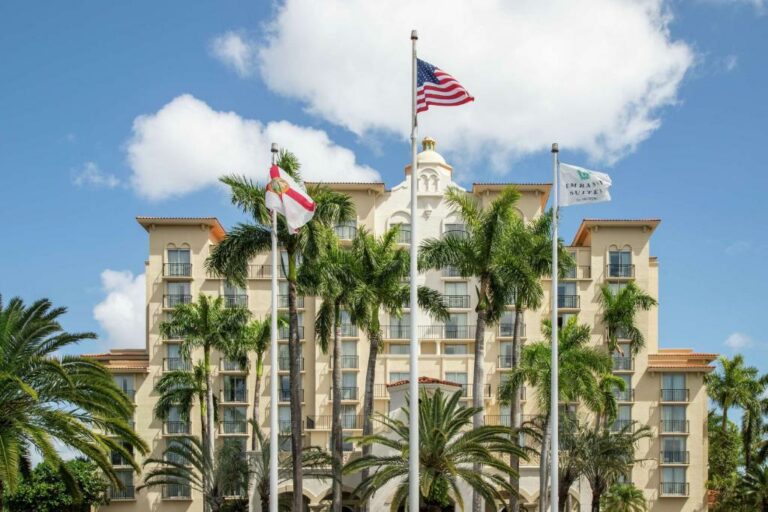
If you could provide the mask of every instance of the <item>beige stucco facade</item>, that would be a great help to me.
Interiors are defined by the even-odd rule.
[[[706,510],[707,446],[707,397],[703,380],[715,355],[660,348],[657,307],[637,315],[647,346],[634,358],[615,357],[615,372],[626,377],[631,390],[621,397],[620,420],[633,420],[652,429],[652,437],[641,442],[637,455],[647,461],[634,467],[630,479],[645,492],[652,512]],[[108,363],[129,390],[135,390],[137,432],[150,444],[152,457],[159,457],[179,430],[199,434],[199,411],[193,410],[190,425],[156,420],[152,411],[157,397],[152,386],[164,372],[181,364],[177,352],[179,340],[163,339],[158,326],[175,302],[193,300],[201,294],[227,295],[232,303],[243,303],[260,319],[270,312],[270,269],[268,253],[253,259],[246,290],[225,289],[225,282],[207,275],[204,263],[212,248],[226,233],[216,218],[138,218],[148,235],[149,247],[146,265],[147,351],[121,351],[95,356]],[[614,220],[584,219],[569,247],[578,264],[573,274],[561,282],[560,316],[574,315],[592,327],[592,344],[605,348],[605,331],[598,302],[599,286],[608,281],[618,288],[632,279],[655,298],[659,293],[659,263],[652,254],[650,244],[658,219]],[[420,375],[466,384],[471,397],[475,302],[474,283],[446,270],[421,274],[419,281],[449,296],[454,319],[446,326],[421,316]],[[302,415],[305,443],[328,448],[330,430],[331,396],[330,358],[315,343],[312,324],[319,303],[314,297],[304,297],[301,312],[304,365]],[[393,224],[410,224],[410,167],[405,167],[406,179],[388,191],[382,183],[329,184],[351,195],[358,210],[354,226],[338,228],[342,238],[349,238],[360,225],[379,235]],[[462,228],[462,222],[443,200],[446,187],[453,186],[452,169],[431,145],[419,154],[418,181],[419,241]],[[255,376],[229,366],[216,355],[216,392],[221,394],[221,421],[217,433],[218,443],[227,439],[250,445],[250,426],[243,420],[250,418]],[[360,434],[365,365],[368,357],[368,342],[363,333],[350,326],[344,328],[343,387],[344,423],[350,436]],[[382,314],[385,345],[378,359],[375,391],[375,411],[388,414],[391,404],[386,384],[404,379],[409,369],[407,350],[408,320],[391,319]],[[486,333],[486,422],[508,422],[508,413],[497,400],[498,387],[510,370],[512,306],[507,317]],[[103,508],[112,511],[202,511],[201,498],[193,492],[188,498],[146,489]],[[519,214],[527,221],[545,212],[550,184],[520,184]],[[542,340],[540,323],[549,313],[549,305],[537,311],[524,311],[524,342]],[[537,468],[533,463],[522,468],[521,493],[530,505],[538,499]],[[312,510],[322,510],[330,483],[307,481],[303,490]],[[267,432],[271,367],[267,364],[261,390],[261,427]],[[467,192],[486,204],[507,184],[475,184]],[[589,486],[582,481],[571,490],[575,501],[587,508],[590,498]],[[534,414],[535,390],[527,388],[523,414]],[[287,349],[277,375],[287,387]],[[288,419],[288,403],[280,401],[281,420]],[[388,503],[383,491],[376,499],[383,505]],[[357,481],[350,479],[344,490],[351,491]],[[281,333],[281,346],[287,347],[287,333]],[[408,241],[409,230],[403,229],[403,243]],[[549,280],[544,303],[549,304]],[[141,476],[132,477],[137,486]]]

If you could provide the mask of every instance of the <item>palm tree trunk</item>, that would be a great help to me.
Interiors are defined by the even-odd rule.
[[[520,512],[519,494],[520,484],[519,478],[520,464],[519,456],[515,453],[510,456],[510,465],[514,471],[510,476],[510,483],[517,493],[511,493],[509,504],[509,512]],[[521,307],[520,303],[515,305],[515,316],[513,332],[512,368],[516,370],[519,364],[521,348],[520,347],[520,337],[521,321],[520,323]],[[519,439],[519,432],[522,422],[521,397],[521,389],[517,389],[514,393],[510,410],[511,417],[510,426],[515,429]]]
[[[261,382],[263,375],[263,353],[257,353],[254,392],[252,418],[253,422],[252,429],[252,451],[256,451],[259,449],[256,431],[260,426],[260,404]]]
[[[333,478],[332,483],[332,512],[342,512],[342,488],[341,484],[343,456],[341,412],[341,386],[342,382],[341,369],[341,342],[340,308],[338,300],[334,306],[334,326],[332,376],[333,387],[332,392],[332,422],[331,429]]]
[[[539,466],[539,512],[546,512],[547,506],[547,484],[548,474],[547,470],[548,464],[547,464],[549,452],[549,431],[550,415],[548,411],[545,415],[544,430],[540,455]]]
[[[210,364],[210,349],[207,345],[204,349],[204,353],[206,380],[206,402],[207,424],[207,435],[206,439],[207,443],[207,454],[211,463],[214,459],[214,410],[213,387],[213,379]]]
[[[299,336],[297,304],[296,267],[294,254],[289,254],[288,304],[289,308],[289,360],[290,389],[291,402],[290,406],[291,416],[291,444],[293,460],[292,469],[293,490],[292,503],[292,511],[303,511],[303,477],[301,460],[302,446],[302,413],[300,391],[302,387],[301,369],[301,348]]]
[[[366,371],[365,388],[363,408],[363,435],[367,436],[373,433],[372,417],[373,413],[375,380],[376,367],[380,341],[379,337],[380,333],[377,320],[369,330],[368,334],[370,347],[369,348],[369,357]],[[371,449],[370,445],[364,445],[362,449],[363,456],[369,455]],[[368,476],[368,469],[363,469],[361,477],[364,482]],[[364,512],[368,510],[368,504],[366,501],[360,509]],[[378,308],[374,314],[378,316]]]
[[[591,506],[591,512],[600,512],[600,502],[602,494],[601,492],[596,493],[593,491]]]
[[[475,336],[475,344],[473,374],[473,407],[480,408],[473,418],[473,427],[478,428],[483,425],[484,391],[484,373],[485,351],[484,338],[487,313],[484,307],[481,305],[477,311],[477,322]],[[473,490],[473,512],[482,512],[483,508],[483,500],[481,495],[477,492]],[[473,470],[478,474],[482,472],[482,466],[477,463],[473,465]],[[487,297],[486,293],[488,286],[484,283],[482,287],[482,295],[480,299],[482,302],[482,297]]]
[[[208,442],[207,413],[208,409],[207,404],[207,388],[205,392],[200,391],[197,397],[200,405],[201,440],[204,447],[208,447]],[[203,471],[201,477],[204,490],[208,488],[208,481],[209,475]],[[204,509],[208,506],[204,502]]]

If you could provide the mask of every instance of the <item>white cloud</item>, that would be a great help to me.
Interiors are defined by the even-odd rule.
[[[129,271],[117,271],[108,269],[103,271],[101,275],[102,289],[107,294],[106,298],[94,307],[93,315],[107,335],[108,341],[113,346],[121,348],[145,348],[145,273],[135,276]]]
[[[738,56],[734,54],[729,54],[731,55],[726,56],[723,64],[726,71],[730,72],[737,68],[738,62]]]
[[[729,348],[737,350],[747,348],[753,346],[753,340],[747,335],[743,333],[739,332],[734,332],[723,342]]]
[[[95,162],[90,161],[85,163],[81,169],[75,172],[73,179],[73,183],[79,187],[87,186],[92,187],[99,188],[103,187],[108,188],[114,188],[120,185],[120,180],[113,174],[103,172]]]
[[[241,77],[249,77],[256,69],[255,57],[256,57],[254,48],[251,42],[247,40],[241,32],[229,31],[211,40],[210,51],[213,56],[227,66],[231,68]]]
[[[133,134],[127,145],[128,162],[132,170],[132,184],[139,194],[150,199],[159,199],[186,194],[217,183],[219,177],[226,174],[244,174],[258,180],[265,179],[270,161],[270,146],[273,141],[295,153],[302,163],[302,176],[309,181],[367,181],[380,179],[378,173],[369,167],[357,164],[353,152],[334,143],[324,131],[295,125],[287,121],[271,122],[265,125],[258,120],[246,119],[233,112],[217,112],[204,102],[190,95],[182,95],[174,99],[155,113],[136,117],[133,126]]]
[[[419,56],[455,76],[476,98],[475,103],[458,108],[434,109],[420,117],[421,135],[430,134],[442,142],[441,148],[469,157],[486,155],[498,170],[505,167],[515,157],[544,149],[557,140],[566,151],[585,150],[595,159],[609,163],[632,150],[660,126],[660,108],[676,103],[679,86],[694,60],[693,50],[684,42],[672,40],[669,30],[670,17],[663,0],[580,0],[506,2],[499,0],[482,0],[462,2],[392,0],[384,2],[361,0],[285,0],[277,9],[258,54],[261,77],[273,91],[302,100],[309,111],[360,135],[379,130],[405,137],[409,131],[410,87],[410,29],[420,28]]]

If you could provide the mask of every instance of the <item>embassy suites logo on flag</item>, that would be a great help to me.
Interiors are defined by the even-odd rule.
[[[609,189],[612,183],[611,178],[607,174],[582,168],[580,167],[561,163],[559,166],[559,206],[568,206],[576,204],[603,202],[611,200]]]

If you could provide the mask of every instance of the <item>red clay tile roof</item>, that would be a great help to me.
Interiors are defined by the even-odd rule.
[[[148,372],[149,362],[149,357],[147,351],[143,349],[116,349],[107,353],[93,354],[83,354],[83,357],[90,358],[98,361],[105,365],[110,371],[122,371],[134,373],[144,373]]]
[[[695,352],[691,349],[662,349],[657,353],[648,355],[648,369],[667,369],[696,370],[704,372],[711,372],[715,367],[709,364],[717,358],[718,354],[710,353],[699,353]]]
[[[450,381],[444,380],[428,377],[421,377],[417,380],[419,384],[440,384],[461,387],[462,384]],[[397,386],[409,383],[411,380],[407,379],[387,384],[387,387]]]

